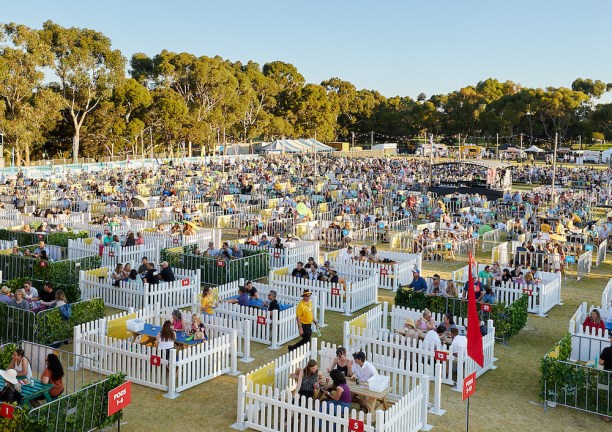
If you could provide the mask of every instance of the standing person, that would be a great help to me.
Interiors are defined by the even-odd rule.
[[[311,302],[311,296],[312,292],[307,289],[303,291],[302,300],[299,302],[296,308],[296,317],[301,340],[294,345],[289,345],[288,348],[289,352],[290,352],[309,342],[312,334],[312,324],[318,325],[318,321],[314,320],[313,310],[313,306]]]
[[[413,279],[409,285],[408,283],[408,288],[412,288],[415,292],[419,292],[426,293],[427,291],[427,284],[426,280],[422,277],[421,278],[419,270],[415,269],[412,271],[413,275]]]
[[[202,313],[210,316],[214,315],[214,294],[210,287],[204,287],[202,292],[201,301],[201,309]]]

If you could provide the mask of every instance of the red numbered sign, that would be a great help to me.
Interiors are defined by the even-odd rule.
[[[446,351],[441,351],[435,350],[434,353],[434,357],[436,360],[443,361],[447,361],[448,357],[448,352]]]
[[[388,276],[388,269],[384,268],[381,268],[380,271],[380,275],[386,276],[387,274]]]
[[[340,289],[336,287],[332,287],[331,290],[331,295],[337,296],[340,295]]]
[[[217,259],[216,264],[219,267],[223,267],[225,264],[226,263],[222,260],[218,260]]]
[[[111,249],[109,251],[109,257],[114,257],[115,255],[114,251],[115,250]]]
[[[176,245],[180,244],[179,243],[179,239],[178,238],[174,238],[173,240],[173,244]]]
[[[473,372],[464,379],[462,392],[463,400],[465,400],[474,394],[476,389],[476,372]]]
[[[350,418],[349,421],[349,426],[348,430],[351,432],[364,432],[364,422],[360,420]]]
[[[110,416],[129,405],[131,402],[131,381],[128,381],[123,384],[110,391],[108,394],[108,416]]]
[[[274,258],[280,258],[281,255],[280,252],[274,252],[273,255]]]
[[[43,240],[43,238],[44,238],[42,234],[38,234],[38,238],[39,240]]]
[[[529,296],[533,296],[533,290],[528,288],[523,288],[523,293],[527,294]]]
[[[47,266],[47,261],[42,260],[40,261],[39,262],[39,267],[42,268],[46,268]]]
[[[181,285],[184,286],[188,286],[190,283],[190,279],[182,279],[181,281]]]
[[[150,360],[151,365],[159,367],[160,366],[161,366],[161,356],[151,355]]]
[[[492,309],[490,304],[486,303],[482,303],[481,306],[481,310],[484,312],[491,312]]]
[[[265,325],[266,323],[266,317],[264,316],[258,316],[257,319],[257,323],[261,325]]]
[[[0,417],[9,418],[7,419],[12,419],[13,417],[14,406],[13,405],[5,404],[3,403],[0,407]]]

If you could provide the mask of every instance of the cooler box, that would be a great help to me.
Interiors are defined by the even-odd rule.
[[[138,332],[143,330],[145,325],[145,321],[142,319],[135,318],[137,319],[132,319],[126,320],[126,325],[128,330],[134,332]]]
[[[377,392],[382,392],[388,388],[390,380],[389,376],[377,375],[368,380],[368,385],[370,390]]]

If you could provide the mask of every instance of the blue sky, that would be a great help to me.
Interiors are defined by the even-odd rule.
[[[428,96],[452,91],[490,77],[517,82],[528,87],[569,86],[576,77],[599,79],[612,83],[612,24],[612,2],[604,0],[557,1],[433,0],[409,1],[273,1],[157,1],[107,0],[95,2],[73,0],[35,1],[21,0],[2,5],[0,20],[40,28],[45,20],[50,19],[64,26],[88,27],[104,32],[128,59],[136,51],[153,56],[163,49],[244,61],[253,60],[261,64],[276,60],[293,63],[308,81],[317,83],[334,76],[352,82],[358,88],[376,89],[386,96],[401,95],[415,97],[422,91]]]

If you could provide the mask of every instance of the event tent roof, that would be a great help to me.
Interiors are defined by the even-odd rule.
[[[260,151],[268,153],[294,153],[323,152],[335,151],[332,147],[326,145],[314,139],[300,139],[298,140],[278,140],[263,146]]]
[[[539,153],[544,152],[546,151],[534,145],[532,145],[532,146],[524,150],[526,152],[532,152]]]

